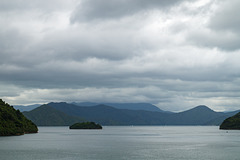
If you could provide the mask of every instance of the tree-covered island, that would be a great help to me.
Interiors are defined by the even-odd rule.
[[[36,133],[38,132],[38,128],[37,127],[33,122],[28,119],[18,110],[16,110],[11,106],[7,103],[5,103],[1,98],[0,100],[0,136],[9,136],[18,135],[22,135],[26,133]]]
[[[76,123],[70,126],[69,128],[72,129],[102,129],[102,126],[99,124],[94,123],[96,122],[84,122],[80,123]]]

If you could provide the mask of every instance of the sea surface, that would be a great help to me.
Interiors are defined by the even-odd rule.
[[[85,160],[240,160],[240,131],[231,131],[219,130],[217,126],[110,126],[104,126],[103,130],[69,130],[68,127],[39,127],[39,133],[35,134],[27,134],[20,136],[0,137],[0,160]]]

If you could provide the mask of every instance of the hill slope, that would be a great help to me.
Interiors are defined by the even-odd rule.
[[[201,105],[189,110],[183,112],[177,113],[170,115],[166,124],[182,125],[208,125],[209,122],[215,119],[223,116],[223,113],[216,112],[207,107],[208,106]],[[214,124],[212,125],[216,125],[218,124]]]
[[[153,105],[149,103],[100,103],[86,102],[82,102],[80,103],[71,103],[78,106],[96,106],[102,104],[104,105],[113,107],[119,109],[138,110],[151,111],[162,112],[166,112],[162,110],[154,105]]]
[[[150,125],[163,124],[163,119],[161,119],[167,115],[160,112],[140,111],[129,110],[123,109],[117,109],[109,106],[103,105],[99,105],[91,107],[82,107],[62,102],[63,103],[49,103],[48,105],[56,109],[69,115],[81,117],[89,121],[93,121],[103,125]]]
[[[139,110],[151,111],[162,112],[166,112],[171,113],[168,111],[164,111],[160,109],[156,106],[149,103],[101,103],[89,102],[85,102],[77,103],[73,102],[71,104],[83,107],[87,107],[94,106],[102,104],[113,107],[119,109]],[[21,112],[26,111],[30,111],[42,105],[40,104],[36,104],[32,105],[25,105],[27,106],[21,105],[15,105],[14,107],[15,109],[19,109]]]
[[[177,113],[156,112],[139,110],[116,109],[116,108],[104,105],[99,105],[88,107],[83,107],[70,104],[63,102],[59,103],[49,103],[48,106],[52,108],[47,108],[44,114],[49,114],[52,112],[56,113],[57,111],[66,116],[75,117],[79,117],[87,121],[93,121],[98,123],[102,125],[218,125],[222,123],[222,121],[228,117],[232,116],[235,112],[224,113],[220,112],[216,112],[212,110],[206,106],[198,106],[192,109],[183,112]],[[39,118],[39,122],[43,117],[40,115],[35,114],[31,117],[28,115],[33,115],[33,111],[28,112],[24,113],[35,122],[35,118]],[[69,118],[65,118],[67,119],[61,121],[58,125],[64,124]],[[44,108],[40,107],[39,112],[42,113]],[[47,118],[49,123],[52,118]],[[45,124],[41,123],[43,125],[48,125],[47,121]],[[51,123],[51,125],[57,125],[52,123]]]
[[[68,126],[74,124],[72,123],[81,122],[84,120],[82,118],[68,115],[51,107],[47,105],[43,105],[29,112],[23,112],[24,115],[33,121],[36,125],[41,126]]]
[[[18,110],[16,110],[11,106],[0,99],[0,136],[6,136],[17,135],[21,135],[25,133],[36,133],[38,132],[38,128],[37,127],[33,122],[29,120]]]
[[[230,117],[223,121],[224,122],[220,125],[220,129],[233,130],[240,130],[240,112],[235,115],[231,117]]]

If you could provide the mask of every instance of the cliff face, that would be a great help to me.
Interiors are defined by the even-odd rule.
[[[240,130],[240,112],[235,115],[224,120],[222,124],[220,125],[220,129],[233,130]]]
[[[0,99],[0,136],[5,136],[18,135],[22,135],[25,133],[37,133],[38,131],[38,129],[36,125],[31,121],[26,118],[19,110],[16,110],[11,106]]]

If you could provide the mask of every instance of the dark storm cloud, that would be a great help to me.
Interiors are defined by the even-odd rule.
[[[84,21],[103,19],[116,19],[127,16],[130,16],[141,11],[152,9],[157,9],[162,8],[176,4],[184,0],[147,0],[149,1],[143,0],[96,0],[83,0],[78,6],[74,12],[71,19],[73,21],[71,22]]]

